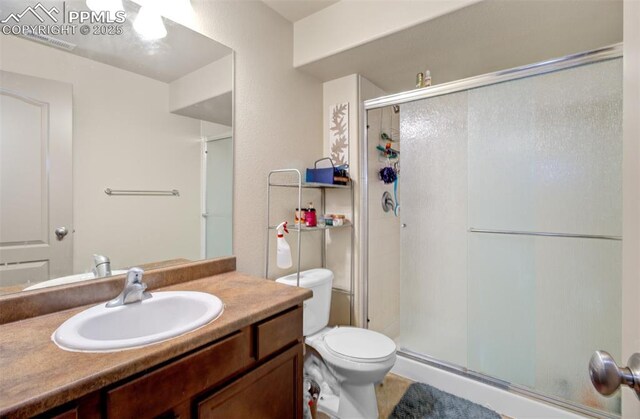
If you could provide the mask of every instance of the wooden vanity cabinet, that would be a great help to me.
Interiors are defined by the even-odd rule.
[[[302,418],[303,347],[302,326],[302,306],[297,306],[233,333],[206,346],[131,378],[122,381],[44,415],[45,417],[74,418],[220,418],[228,419],[263,418]]]
[[[302,345],[296,345],[290,349],[238,379],[229,385],[218,391],[197,404],[197,417],[209,419],[222,418],[236,418],[240,419],[251,418],[302,418],[302,362],[303,358]]]

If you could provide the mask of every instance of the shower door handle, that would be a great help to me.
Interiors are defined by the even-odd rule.
[[[596,351],[591,358],[589,364],[589,372],[592,384],[600,394],[607,396],[613,394],[623,383],[635,390],[637,396],[640,400],[640,353],[635,353],[629,358],[627,367],[619,367],[611,355],[605,351]]]

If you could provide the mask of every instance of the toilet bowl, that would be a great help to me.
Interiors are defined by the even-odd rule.
[[[329,404],[325,410],[322,405],[319,409],[343,419],[350,418],[378,418],[378,411],[374,385],[382,380],[395,364],[396,356],[396,344],[386,336],[376,332],[364,329],[352,327],[338,327],[331,329],[324,329],[320,332],[306,338],[305,343],[315,349],[321,356],[331,371],[340,386],[340,395],[337,413]]]
[[[319,410],[341,419],[362,418],[378,418],[378,411],[374,385],[383,379],[393,366],[396,359],[396,346],[394,341],[382,334],[370,330],[348,326],[331,328],[326,327],[328,323],[333,275],[332,271],[325,269],[313,269],[300,273],[300,287],[312,289],[314,296],[303,304],[303,330],[306,344],[314,349],[322,358],[339,387],[339,395],[337,400],[333,397],[322,397],[319,403]],[[279,279],[276,282],[294,286],[297,284],[297,275],[293,274]]]

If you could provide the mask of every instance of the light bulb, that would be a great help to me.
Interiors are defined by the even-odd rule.
[[[164,17],[188,27],[193,27],[196,23],[195,13],[190,0],[130,0],[142,7],[147,7],[151,8]]]
[[[147,40],[152,40],[164,38],[167,34],[167,31],[160,14],[147,6],[142,6],[139,10],[137,17],[135,19],[133,26],[137,33],[143,38]]]
[[[122,0],[86,0],[86,4],[89,9],[93,11],[98,12],[105,11],[109,13],[110,18],[115,18],[115,13],[118,11],[124,10]]]

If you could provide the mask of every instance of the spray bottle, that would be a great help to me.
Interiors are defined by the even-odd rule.
[[[286,221],[280,224],[276,227],[277,237],[277,264],[278,268],[285,269],[292,267],[292,261],[290,245],[289,245],[283,235],[286,233],[288,234],[287,223]]]

